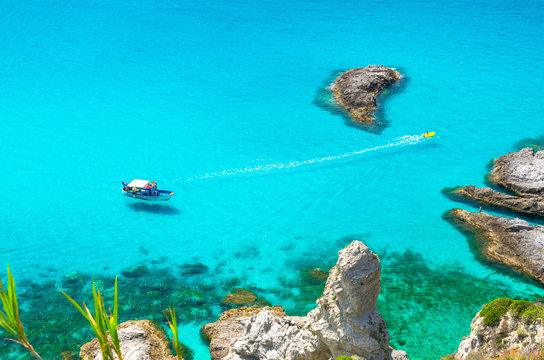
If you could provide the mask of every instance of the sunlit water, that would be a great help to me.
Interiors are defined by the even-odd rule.
[[[71,4],[49,1],[0,3],[0,120],[0,172],[3,181],[0,211],[2,219],[0,264],[9,263],[21,288],[21,302],[34,295],[36,303],[50,304],[44,318],[54,318],[53,309],[67,309],[63,298],[40,299],[29,281],[36,281],[54,293],[65,274],[77,271],[89,282],[92,275],[112,278],[128,267],[142,263],[172,271],[176,284],[194,285],[203,299],[187,305],[182,297],[165,300],[147,288],[151,275],[123,287],[128,303],[133,291],[158,296],[156,310],[152,302],[138,316],[153,317],[172,301],[181,309],[181,339],[195,351],[195,359],[210,358],[198,332],[200,325],[215,320],[222,310],[218,302],[234,287],[250,288],[272,304],[283,304],[288,313],[300,315],[313,308],[322,284],[304,283],[303,269],[333,266],[339,249],[358,237],[382,257],[382,294],[379,305],[396,347],[406,350],[412,359],[434,359],[455,350],[480,305],[502,295],[533,299],[544,294],[540,287],[478,261],[464,235],[443,218],[444,211],[460,205],[441,195],[442,188],[466,184],[483,185],[489,160],[514,149],[516,141],[544,133],[541,119],[544,45],[541,34],[544,7],[540,1],[488,2],[456,1],[374,2],[254,1],[225,2],[215,1],[106,2],[80,1]],[[405,76],[402,86],[383,99],[378,130],[353,127],[327,100],[326,83],[340,71],[370,64],[394,66]],[[121,181],[136,178],[157,180],[160,188],[176,191],[174,199],[165,204],[139,203],[120,195]],[[179,265],[201,263],[203,271],[180,272]],[[26,329],[45,326],[26,312]],[[423,141],[416,136],[426,131],[437,131],[437,137]],[[59,350],[78,347],[59,337]],[[0,352],[15,348],[1,343]],[[124,319],[132,316],[127,304]],[[78,345],[91,337],[77,338]]]

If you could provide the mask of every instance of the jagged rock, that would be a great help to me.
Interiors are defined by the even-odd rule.
[[[544,309],[541,304],[502,298],[485,305],[472,321],[470,335],[463,338],[456,353],[449,358],[458,359],[494,359],[506,354],[513,355],[517,353],[529,359],[541,358],[544,354]]]
[[[338,104],[345,109],[354,120],[360,122],[373,122],[373,115],[377,105],[376,98],[379,93],[400,79],[401,75],[396,70],[380,65],[370,65],[366,67],[348,70],[337,78],[334,82],[331,87],[335,99]]]
[[[473,213],[459,209],[454,209],[449,212],[454,222],[463,228],[475,233],[480,253],[492,261],[504,264],[516,271],[531,277],[544,284],[544,226],[533,226],[527,222],[518,218],[512,219],[489,215],[485,213]]]
[[[343,355],[347,356],[356,355],[368,360],[406,359],[406,354],[401,351],[394,351],[389,345],[389,335],[383,319],[377,311],[376,302],[380,289],[380,263],[378,257],[359,241],[353,241],[348,247],[340,251],[338,262],[330,271],[323,295],[317,300],[318,306],[305,317],[290,317],[279,311],[271,311],[275,308],[255,309],[245,314],[245,310],[237,313],[225,312],[216,323],[205,325],[202,330],[210,340],[210,350],[213,359],[237,360],[248,359],[273,360],[281,359],[304,360],[325,360]]]
[[[139,320],[135,321],[128,321],[120,324],[118,330],[122,354],[125,360],[175,360],[175,358],[171,353],[164,331],[154,323],[148,320]],[[82,346],[79,355],[81,360],[102,360],[102,356],[98,340],[96,338]],[[115,359],[117,359],[116,355],[114,354]]]
[[[544,198],[524,196],[524,197],[510,195],[496,191],[486,187],[482,188],[477,188],[471,185],[468,186],[458,188],[453,191],[457,196],[468,198],[479,202],[483,204],[490,205],[510,210],[516,212],[531,215],[535,215],[544,216]]]
[[[225,357],[236,340],[242,336],[244,329],[243,321],[251,316],[260,312],[263,308],[255,308],[243,307],[241,308],[228,310],[222,313],[218,320],[214,323],[203,325],[201,329],[201,334],[210,341],[210,352],[213,359],[221,359]],[[278,316],[287,316],[281,306],[274,307],[265,309],[271,313]]]
[[[483,204],[494,206],[525,214],[544,216],[544,152],[537,152],[532,148],[527,147],[517,152],[513,152],[502,156],[494,161],[493,168],[488,176],[490,181],[517,195],[511,195],[495,191],[489,188],[478,188],[471,186],[458,188],[453,191],[454,197],[468,198],[479,202]]]
[[[517,152],[513,152],[502,156],[494,161],[494,166],[490,174],[489,179],[493,182],[519,195],[544,195],[544,152],[541,151],[537,152],[532,148],[527,147]]]

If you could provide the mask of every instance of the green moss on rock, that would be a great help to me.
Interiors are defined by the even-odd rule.
[[[494,326],[498,324],[503,316],[508,313],[521,320],[528,325],[544,319],[544,309],[540,303],[533,303],[529,301],[515,300],[507,298],[499,298],[485,305],[480,312],[480,315],[483,319],[484,324],[490,326]]]

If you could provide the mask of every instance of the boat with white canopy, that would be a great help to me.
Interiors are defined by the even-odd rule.
[[[152,182],[148,180],[137,179],[133,179],[130,183],[122,182],[123,185],[122,192],[125,196],[131,197],[137,199],[152,201],[166,201],[170,199],[174,194],[174,192],[167,190],[161,190],[157,189],[157,181]]]

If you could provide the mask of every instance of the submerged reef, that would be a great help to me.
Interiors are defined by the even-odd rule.
[[[499,298],[483,306],[481,310],[474,318],[472,322],[470,335],[462,340],[457,351],[442,359],[492,359],[496,358],[525,359],[544,359],[544,308],[541,302],[534,303],[527,301],[514,300],[507,298]]]
[[[394,69],[379,65],[370,65],[366,67],[352,69],[345,72],[334,81],[331,87],[335,99],[338,105],[345,109],[355,122],[369,123],[373,122],[373,118],[377,105],[377,97],[382,91],[401,79],[401,75]]]
[[[449,213],[453,221],[462,228],[474,233],[477,239],[476,244],[480,253],[486,258],[494,262],[506,265],[512,270],[526,275],[544,284],[544,250],[544,226],[534,226],[523,220],[517,218],[512,219],[490,215],[483,213],[473,213],[459,209],[453,209]]]
[[[303,317],[286,316],[281,309],[264,308],[256,312],[246,313],[240,310],[237,317],[232,312],[224,313],[216,323],[205,325],[201,330],[210,340],[210,351],[214,360],[225,359],[231,360],[252,358],[276,360],[276,359],[321,360],[356,354],[370,360],[395,359],[407,359],[406,353],[392,349],[389,345],[389,335],[384,320],[377,311],[376,303],[380,290],[380,262],[377,255],[373,253],[360,241],[353,241],[349,246],[340,251],[336,265],[330,270],[323,294],[317,301],[318,307]]]
[[[119,322],[145,318],[153,321],[168,329],[167,321],[161,312],[169,307],[175,306],[180,324],[194,322],[203,323],[221,313],[220,301],[231,289],[210,282],[208,273],[204,265],[196,263],[190,266],[170,267],[151,266],[143,264],[133,266],[122,271],[118,281],[119,303]],[[40,282],[24,279],[18,282],[18,288],[21,318],[30,341],[44,358],[58,358],[61,352],[77,356],[80,346],[95,337],[87,322],[58,290],[59,286],[73,298],[79,302],[93,303],[91,284],[93,279],[102,290],[107,300],[113,297],[114,278],[110,275],[69,272],[57,281],[49,280]],[[24,350],[17,344],[6,342],[0,342],[0,359],[21,359],[26,357]],[[183,347],[184,360],[192,360],[192,353],[189,348]],[[185,269],[199,268],[196,275],[189,275]],[[106,308],[111,308],[113,303],[106,301]]]

